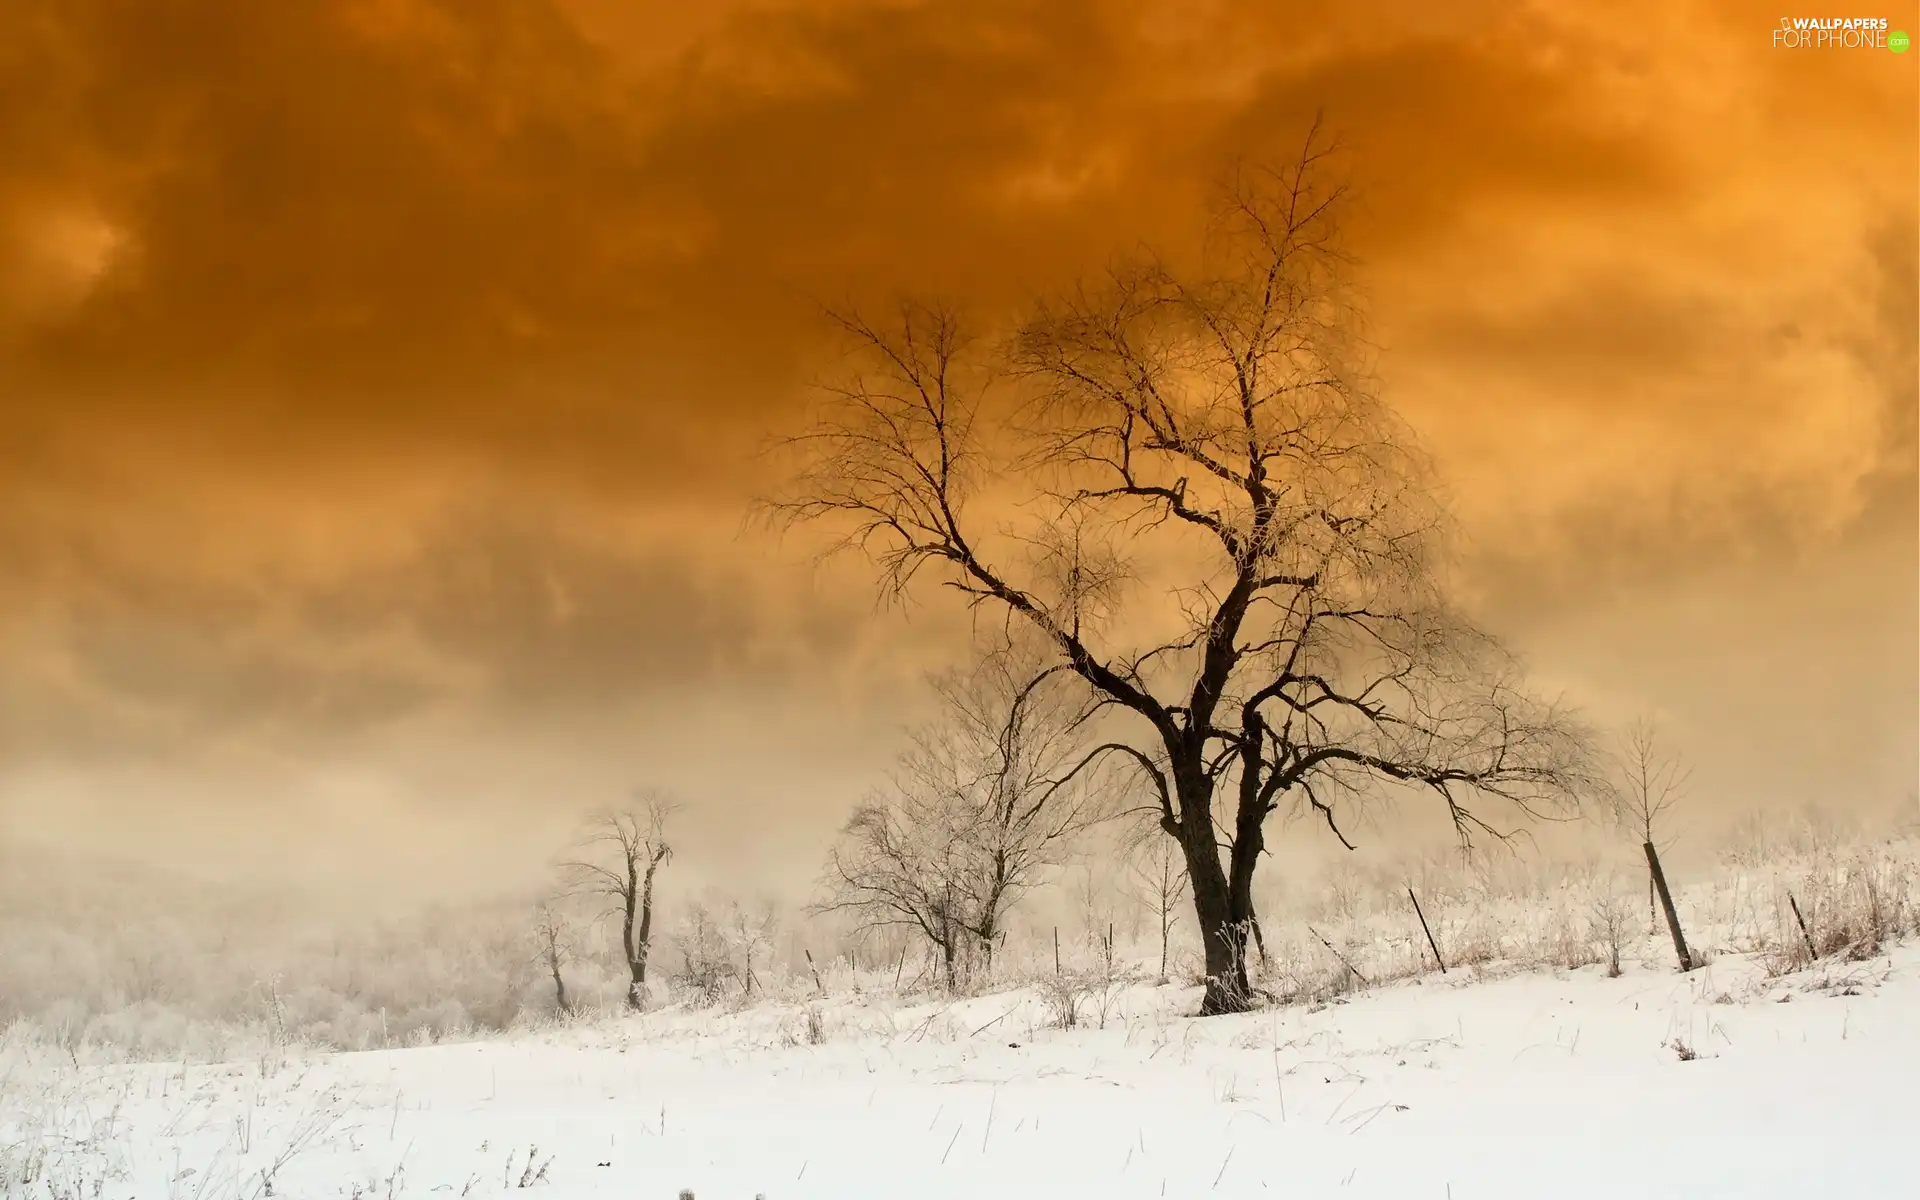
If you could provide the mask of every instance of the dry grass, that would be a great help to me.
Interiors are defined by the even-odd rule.
[[[577,1018],[554,1012],[551,993],[502,914],[481,911],[465,928],[395,922],[361,938],[280,939],[276,957],[256,958],[254,945],[192,941],[229,936],[224,926],[172,927],[159,939],[119,908],[97,944],[39,912],[0,916],[0,1020],[12,1020],[71,1065],[135,1060],[250,1061],[272,1074],[310,1050],[362,1049],[615,1022],[626,989],[615,964],[575,963],[569,985],[583,1003]],[[1414,888],[1450,974],[1467,977],[1537,970],[1619,973],[1674,970],[1672,945],[1647,904],[1645,869],[1627,847],[1610,860],[1556,861],[1539,856],[1431,857],[1332,872],[1262,895],[1265,954],[1253,956],[1254,985],[1279,1004],[1336,1004],[1357,991],[1439,973],[1406,891]],[[758,1044],[808,1044],[891,1032],[894,1012],[1028,988],[1044,1024],[1068,1029],[1108,1023],[1159,968],[1156,922],[1132,920],[1119,901],[1077,897],[1087,929],[1064,938],[1055,970],[1053,914],[1037,910],[957,998],[942,991],[936,963],[901,942],[852,940],[839,931],[796,924],[737,937],[723,907],[697,912],[664,943],[652,1012],[616,1022],[641,1037],[724,1027]],[[1676,875],[1676,901],[1697,957],[1751,956],[1775,977],[1816,968],[1848,987],[1843,969],[1920,932],[1920,836],[1873,837],[1806,820],[1734,840],[1706,874],[1697,857]],[[1189,924],[1177,931],[1172,974],[1186,986],[1198,984],[1198,955]],[[126,953],[141,943],[163,955]]]

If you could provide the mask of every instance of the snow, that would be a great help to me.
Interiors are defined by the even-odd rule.
[[[1104,1028],[1046,1029],[1040,999],[1020,992],[941,1003],[818,1001],[818,1045],[808,1037],[807,1009],[785,1003],[733,1013],[675,1010],[487,1042],[210,1065],[81,1066],[18,1046],[7,1050],[0,1144],[10,1194],[97,1200],[287,1197],[496,1197],[599,1197],[808,1200],[980,1197],[1425,1197],[1482,1200],[1601,1197],[1906,1197],[1920,1194],[1909,1147],[1920,1112],[1920,951],[1910,945],[1882,958],[1770,979],[1756,962],[1727,956],[1688,976],[1650,968],[1497,975],[1459,971],[1365,991],[1339,1003],[1196,1021],[1193,988],[1137,986],[1117,996]],[[34,1183],[20,1183],[25,1156],[39,1154]]]

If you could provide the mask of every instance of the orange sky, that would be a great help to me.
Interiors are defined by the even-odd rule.
[[[687,7],[598,0],[365,0],[310,4],[9,0],[0,16],[0,832],[229,871],[296,871],[322,881],[467,878],[522,859],[574,811],[655,781],[688,794],[690,857],[805,873],[841,811],[887,761],[921,666],[953,651],[952,627],[876,617],[858,569],[813,573],[801,552],[740,529],[746,500],[771,485],[753,447],[798,422],[826,346],[809,301],[935,290],[1001,313],[1135,243],[1178,244],[1226,157],[1292,147],[1317,106],[1345,138],[1366,207],[1356,230],[1389,392],[1437,451],[1471,542],[1461,581],[1486,619],[1601,719],[1655,710],[1698,762],[1698,791],[1716,808],[1898,801],[1916,771],[1917,56],[1772,49],[1777,10],[1755,4],[1249,3],[790,0]],[[1898,29],[1920,26],[1911,0],[1883,11]]]

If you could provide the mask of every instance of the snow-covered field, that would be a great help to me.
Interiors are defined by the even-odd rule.
[[[1771,979],[1757,961],[1725,956],[1686,977],[1656,966],[1504,974],[1458,970],[1365,991],[1337,1003],[1194,1021],[1192,988],[1136,985],[1083,1012],[1089,1028],[1050,1029],[1045,999],[1028,991],[917,1005],[852,1000],[614,1018],[491,1042],[203,1065],[84,1066],[47,1045],[16,1037],[3,1047],[6,1109],[0,1127],[8,1194],[99,1199],[545,1195],[777,1200],[1003,1196],[1265,1196],[1523,1198],[1914,1196],[1920,1192],[1911,1142],[1920,1122],[1920,952],[1909,945],[1865,962],[1835,962]]]

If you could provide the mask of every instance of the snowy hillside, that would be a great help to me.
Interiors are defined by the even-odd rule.
[[[1374,989],[1338,1003],[1195,1021],[1191,988],[1136,986],[1108,997],[1105,1027],[1053,1028],[1047,998],[1027,991],[910,1007],[842,1000],[827,1007],[767,1006],[736,1013],[670,1011],[492,1042],[206,1065],[85,1066],[18,1035],[7,1044],[7,1194],[101,1200],[284,1197],[612,1196],[847,1200],[989,1196],[1299,1196],[1509,1198],[1912,1196],[1910,1138],[1920,1111],[1920,954],[1913,949],[1770,979],[1756,962],[1726,957],[1687,977],[1651,968],[1476,977],[1464,970]]]

